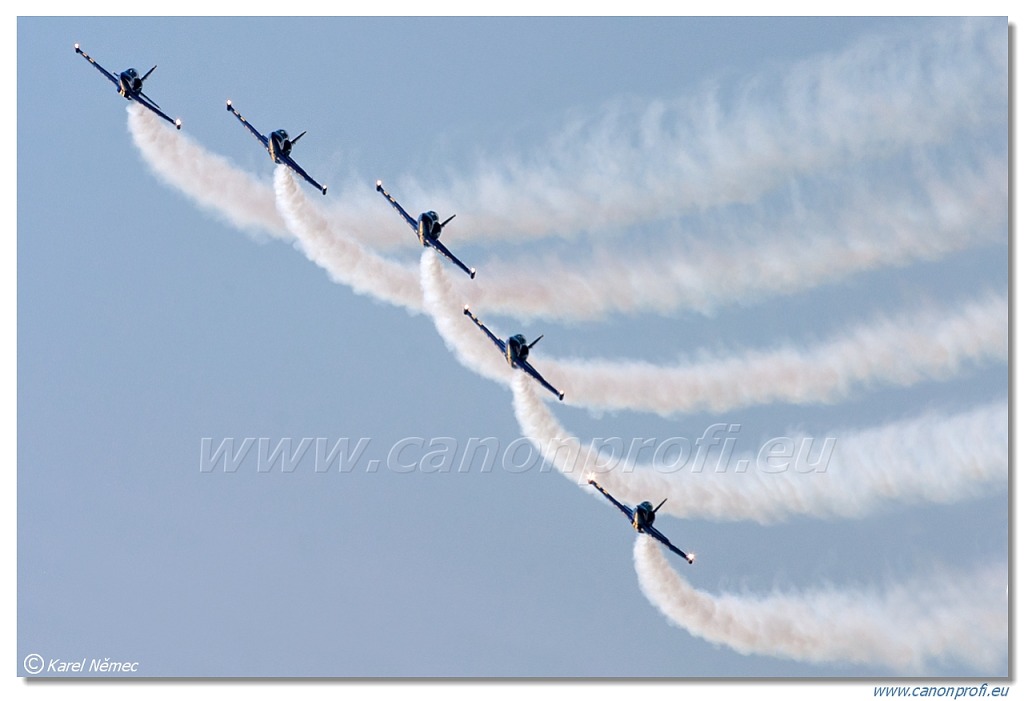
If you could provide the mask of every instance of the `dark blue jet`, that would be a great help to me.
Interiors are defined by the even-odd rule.
[[[467,305],[463,311],[492,341],[501,351],[511,367],[520,369],[530,375],[542,385],[557,396],[561,402],[564,397],[564,392],[559,391],[546,381],[532,366],[527,360],[530,350],[543,336],[539,337],[528,345],[525,338],[521,333],[510,337],[507,342],[500,340],[472,314]]]
[[[645,501],[639,504],[635,509],[631,509],[618,501],[613,497],[600,485],[592,479],[587,482],[593,486],[626,515],[637,532],[647,534],[659,541],[675,553],[682,557],[690,564],[694,563],[695,555],[686,553],[676,547],[659,531],[653,525],[656,513],[668,499],[663,500],[657,507],[653,507],[650,501]]]
[[[469,268],[451,253],[439,240],[443,227],[451,221],[455,216],[454,214],[443,222],[440,222],[437,213],[433,211],[424,212],[419,217],[418,221],[413,219],[390,194],[383,189],[382,183],[379,179],[376,183],[376,190],[381,193],[404,218],[417,234],[420,242],[424,247],[430,245],[469,275],[471,279],[475,278],[475,268]]]
[[[326,195],[327,187],[320,184],[312,178],[291,158],[290,154],[294,145],[307,132],[303,132],[293,139],[289,139],[287,132],[282,129],[271,132],[269,136],[265,136],[252,126],[232,105],[230,98],[226,103],[226,109],[230,112],[260,141],[275,163],[287,165],[309,183]]]
[[[144,75],[140,77],[135,68],[129,68],[122,72],[116,77],[97,63],[94,59],[80,49],[79,43],[74,45],[75,52],[81,55],[117,87],[119,94],[129,100],[133,100],[149,109],[165,120],[169,122],[180,130],[181,126],[181,119],[173,119],[163,112],[156,103],[142,92],[144,82],[156,68],[156,65]]]

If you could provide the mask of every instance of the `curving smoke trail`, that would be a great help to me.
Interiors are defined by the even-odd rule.
[[[640,465],[633,460],[611,459],[584,445],[560,425],[524,376],[512,381],[514,412],[523,433],[548,462],[569,479],[583,486],[592,475],[620,500],[634,504],[646,500],[668,498],[663,511],[681,517],[774,523],[799,515],[823,518],[858,518],[894,502],[953,503],[1006,488],[1008,476],[1008,405],[1003,401],[948,416],[927,415],[874,428],[819,437],[795,434],[766,441],[757,453],[734,456],[720,452],[712,465],[708,460],[709,445],[694,441],[696,449],[684,454],[681,441],[677,458]],[[721,429],[708,438],[724,445],[729,428],[720,423]]]
[[[778,592],[758,597],[732,594],[712,595],[695,589],[669,565],[657,542],[643,534],[635,539],[634,559],[639,585],[646,597],[670,622],[712,643],[723,644],[743,654],[759,654],[812,662],[840,661],[888,667],[900,674],[924,674],[936,663],[959,662],[985,674],[1005,673],[1008,633],[1007,602],[1005,592],[1007,573],[994,568],[965,574],[935,576],[890,587],[882,592],[823,590],[785,594]]]
[[[1006,297],[992,295],[944,313],[932,311],[880,320],[857,327],[829,341],[809,348],[784,347],[770,351],[756,351],[674,367],[631,361],[569,360],[545,357],[539,369],[556,386],[566,391],[566,403],[594,409],[627,409],[665,414],[708,410],[717,412],[773,402],[816,403],[840,401],[860,388],[881,385],[908,386],[928,379],[947,379],[967,366],[988,359],[1006,359],[1008,347],[1008,310]],[[505,385],[513,375],[488,339],[466,320],[456,290],[433,251],[426,250],[421,259],[421,279],[425,306],[444,342],[466,368]]]
[[[288,166],[280,165],[275,168],[274,181],[277,206],[284,221],[297,240],[297,245],[311,261],[327,271],[335,282],[348,285],[355,293],[369,295],[415,312],[422,310],[422,294],[415,270],[379,255],[346,237],[334,235],[332,228],[319,209],[302,193]]]
[[[355,291],[417,312],[422,309],[422,298],[416,269],[385,258],[356,242],[350,234],[363,228],[341,226],[327,218],[325,211],[310,201],[300,190],[288,168],[280,165],[275,168],[273,190],[221,157],[208,151],[181,133],[170,130],[150,111],[133,102],[128,107],[128,125],[134,141],[147,163],[157,175],[201,205],[241,229],[262,231],[280,239],[293,240],[308,258],[327,271],[335,282],[348,285]]]
[[[595,409],[627,409],[667,415],[679,412],[710,411],[719,413],[733,409],[776,402],[804,404],[836,402],[850,397],[856,390],[883,385],[908,386],[922,381],[947,379],[971,365],[988,360],[1006,360],[1008,353],[1008,298],[993,294],[944,312],[933,310],[880,319],[850,329],[829,340],[810,347],[787,345],[770,350],[755,350],[717,357],[702,351],[701,360],[670,367],[635,361],[545,359],[544,367],[554,385],[566,388],[568,403]]]
[[[441,338],[460,363],[478,375],[507,385],[514,377],[512,369],[504,360],[490,340],[479,331],[463,314],[463,305],[458,303],[449,278],[444,274],[439,255],[429,248],[423,251],[420,262],[420,277],[423,293],[424,309],[432,319]]]
[[[505,239],[514,231],[518,240],[601,232],[715,207],[754,202],[798,176],[885,158],[893,153],[957,141],[1004,122],[1009,102],[1006,87],[1008,38],[985,21],[964,20],[865,38],[838,52],[796,63],[779,72],[768,69],[731,93],[713,83],[695,98],[634,104],[620,102],[570,122],[531,155],[503,158],[491,153],[473,173],[452,172],[449,183],[433,188],[403,182],[403,189],[414,201],[448,203],[459,212],[464,224],[451,233],[453,241]]]
[[[596,320],[615,314],[646,312],[669,314],[692,309],[708,315],[725,306],[763,301],[767,296],[793,293],[842,280],[867,271],[905,266],[914,262],[936,260],[974,246],[1006,243],[1008,183],[1006,155],[983,158],[976,168],[965,167],[947,176],[930,175],[898,187],[873,184],[863,191],[851,181],[838,186],[844,192],[841,204],[827,202],[808,211],[799,205],[789,217],[774,219],[763,212],[731,213],[707,231],[686,236],[685,243],[664,236],[637,241],[603,241],[586,258],[574,253],[571,262],[555,256],[488,260],[479,266],[488,284],[459,286],[467,301],[482,311],[505,314],[519,319]]]
[[[228,160],[205,149],[183,133],[172,130],[154,114],[133,101],[128,106],[128,127],[134,142],[148,165],[160,178],[186,195],[204,209],[220,216],[239,229],[263,232],[277,238],[290,239],[291,235],[275,207],[273,190],[232,164]]]

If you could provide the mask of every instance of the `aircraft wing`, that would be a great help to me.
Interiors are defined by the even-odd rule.
[[[633,514],[632,510],[626,507],[626,506],[619,502],[612,496],[599,484],[594,480],[592,479],[587,482],[593,486],[626,515],[628,519],[632,522],[633,518]]]
[[[130,98],[149,109],[162,118],[174,125],[178,129],[182,128],[180,119],[173,119],[166,114],[150,99],[141,93]]]
[[[234,115],[262,144],[269,152],[269,143],[268,138],[261,133],[250,124],[233,106],[231,100],[227,100],[226,105],[226,109]]]
[[[523,360],[515,362],[522,370],[530,375],[542,385],[557,396],[561,402],[564,397],[564,393],[555,388],[543,378],[540,374],[528,361]]]
[[[376,184],[376,190],[382,194],[389,202],[404,218],[414,231],[418,231],[418,224],[416,220],[412,218],[392,196],[384,189],[380,180],[378,180]]]
[[[685,559],[689,564],[693,563],[695,556],[692,554],[687,554],[672,544],[666,536],[665,536],[653,526],[647,526],[642,530],[652,537],[659,541],[673,552]]]
[[[469,268],[450,252],[439,240],[427,238],[427,240],[430,245],[469,275],[471,279],[475,279],[475,268]]]
[[[74,45],[76,53],[80,54],[84,58],[113,83],[116,87],[120,88],[120,81],[115,76],[105,69],[90,56],[80,48],[78,44]]]
[[[327,187],[320,184],[311,177],[288,155],[279,155],[279,160],[287,165],[309,183],[326,195]]]
[[[474,316],[467,305],[464,309],[464,314],[470,318],[492,341],[499,349],[504,356],[506,352],[506,346],[505,342],[496,337],[475,315]]]

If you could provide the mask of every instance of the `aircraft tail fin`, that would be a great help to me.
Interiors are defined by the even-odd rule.
[[[456,215],[454,214],[453,214],[443,222],[440,224],[440,228],[442,228],[453,219],[454,219]]]
[[[142,82],[143,82],[154,72],[157,67],[155,64],[146,74],[142,76],[141,81]]]
[[[652,513],[656,513],[667,501],[666,497],[653,511]]]
[[[304,131],[290,141],[292,145],[293,145],[298,142],[298,140],[308,132]]]
[[[543,334],[540,336],[527,346],[528,349],[532,349],[543,337]]]

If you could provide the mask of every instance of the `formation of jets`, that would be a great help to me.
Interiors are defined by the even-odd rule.
[[[439,241],[443,228],[455,218],[454,214],[442,221],[435,211],[425,211],[415,220],[383,187],[382,181],[376,180],[376,189],[399,213],[415,232],[422,247],[430,246],[475,280],[476,268],[468,267]],[[542,339],[542,335],[529,344],[521,333],[502,341],[472,313],[467,305],[463,311],[497,347],[511,367],[524,371],[560,400],[564,400],[564,393],[550,384],[527,360],[530,350]],[[229,98],[225,106],[260,142],[274,162],[285,165],[326,196],[327,188],[308,175],[290,156],[294,145],[305,135],[305,131],[292,139],[283,128],[265,135],[255,128],[236,110]],[[135,68],[128,68],[116,76],[102,67],[75,43],[74,49],[116,86],[122,97],[139,103],[180,130],[181,120],[171,118],[150,98],[143,92],[143,83],[156,70],[156,65],[140,77]],[[692,564],[695,556],[684,552],[675,546],[653,526],[656,513],[666,501],[653,508],[651,502],[645,501],[633,508],[620,503],[593,479],[588,482],[626,515],[637,532],[649,535]]]

